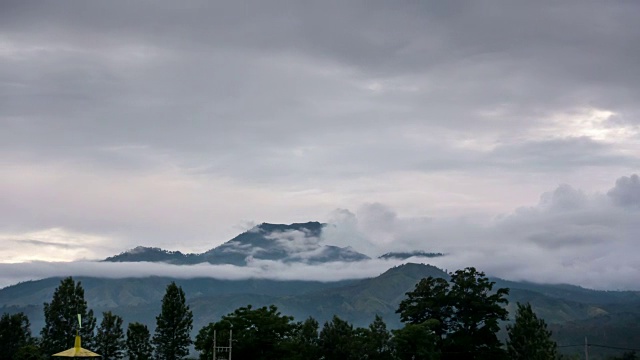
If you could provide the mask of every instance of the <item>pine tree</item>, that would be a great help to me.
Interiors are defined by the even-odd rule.
[[[514,325],[507,325],[508,338],[507,343],[507,349],[510,359],[518,360],[523,359],[538,360],[555,359],[557,351],[557,344],[551,338],[551,332],[547,330],[547,326],[544,320],[538,318],[532,309],[530,304],[523,305],[518,302]]]
[[[29,318],[24,313],[20,312],[12,315],[5,313],[0,319],[0,358],[6,358],[10,359],[15,358],[15,356],[21,348],[29,345],[32,341]]]
[[[51,303],[44,303],[44,312],[45,324],[40,333],[42,340],[41,347],[45,355],[50,355],[67,349],[73,346],[75,337],[77,330],[82,339],[82,346],[86,348],[91,349],[94,345],[94,332],[96,321],[93,315],[93,310],[88,310],[87,303],[84,298],[84,290],[79,281],[77,285],[71,276],[62,280],[59,286],[55,290],[52,298]],[[81,315],[82,323],[81,329],[79,327],[77,314]]]
[[[186,304],[185,292],[173,282],[167,286],[166,292],[162,300],[162,306],[161,313],[156,318],[157,325],[153,339],[153,343],[155,346],[155,354],[157,359],[162,360],[173,360],[182,359],[189,353],[188,348],[192,341],[190,337],[190,333],[192,329],[193,317],[192,312]]]
[[[364,329],[363,349],[362,350],[367,359],[376,360],[388,360],[392,359],[391,336],[390,332],[387,329],[386,325],[383,320],[379,315],[376,315],[374,320],[367,329]]]
[[[353,360],[358,358],[360,350],[354,347],[358,342],[356,338],[356,333],[352,325],[346,321],[339,318],[335,314],[332,321],[325,323],[319,335],[319,341],[321,357],[327,360]]]
[[[149,330],[147,326],[141,323],[135,322],[128,325],[126,340],[127,353],[129,360],[150,360],[152,357],[153,348],[151,344]]]
[[[125,347],[124,333],[122,328],[123,320],[121,317],[113,314],[110,312],[104,312],[102,321],[97,331],[96,340],[96,351],[105,359],[120,359],[124,357]]]

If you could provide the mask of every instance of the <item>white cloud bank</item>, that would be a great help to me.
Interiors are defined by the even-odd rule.
[[[508,279],[550,283],[570,283],[598,289],[640,289],[640,264],[637,260],[640,219],[640,178],[636,175],[618,178],[614,187],[605,193],[589,194],[568,185],[561,185],[554,190],[543,194],[537,205],[519,208],[509,214],[497,217],[487,223],[463,218],[403,218],[383,204],[366,204],[354,212],[343,209],[334,211],[330,216],[332,223],[323,234],[322,239],[312,239],[313,247],[323,244],[353,247],[372,256],[376,256],[388,251],[420,250],[447,253],[443,258],[414,258],[409,261],[430,263],[444,269],[453,270],[473,265],[488,274]],[[210,277],[230,279],[254,278],[319,280],[324,281],[375,276],[404,261],[372,259],[368,261],[349,263],[336,262],[320,265],[289,263],[251,259],[246,267],[204,264],[185,266],[151,263],[107,263],[87,261],[63,262],[31,262],[8,264],[0,264],[0,284],[5,285],[29,279],[70,275],[120,277],[169,276],[181,278],[196,277]],[[291,234],[294,247],[309,247],[308,239],[303,242]]]

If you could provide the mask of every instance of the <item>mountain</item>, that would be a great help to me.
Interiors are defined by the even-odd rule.
[[[390,329],[402,326],[395,311],[399,303],[421,278],[430,276],[447,278],[448,274],[433,266],[421,264],[406,264],[389,269],[374,278],[333,282],[267,280],[263,279],[225,280],[207,278],[177,279],[162,277],[112,279],[80,277],[87,301],[98,317],[106,310],[124,317],[126,323],[136,321],[145,323],[153,330],[167,284],[174,281],[184,289],[188,302],[194,314],[194,334],[203,326],[240,307],[250,304],[256,307],[274,304],[284,314],[294,316],[297,321],[312,316],[322,324],[337,315],[357,326],[367,326],[377,314],[382,316]],[[635,340],[640,332],[640,324],[631,320],[640,318],[640,292],[596,291],[568,285],[545,285],[493,279],[498,287],[510,287],[508,311],[514,316],[516,302],[531,303],[535,312],[549,323],[559,341],[571,342],[587,333],[594,343],[607,343],[609,334],[626,334],[622,339]],[[0,313],[24,311],[31,320],[33,333],[38,333],[43,324],[43,303],[51,301],[52,294],[61,281],[60,277],[24,282],[0,290]],[[615,343],[628,347],[632,345],[621,340]],[[597,332],[601,324],[607,333]]]
[[[330,245],[320,245],[320,238],[325,225],[318,222],[306,222],[308,223],[280,224],[273,224],[263,223],[239,235],[219,246],[200,254],[184,254],[178,251],[168,251],[157,248],[138,247],[118,255],[107,258],[103,261],[116,262],[137,262],[141,261],[156,262],[164,262],[174,264],[193,264],[207,262],[213,264],[231,264],[241,266],[252,260],[268,260],[288,262],[300,262],[312,264],[340,261],[345,262],[359,261],[369,259],[369,257],[356,251],[350,247],[341,247]]]
[[[184,254],[179,251],[169,251],[154,247],[147,247],[139,246],[137,247],[117,255],[104,259],[104,261],[111,262],[141,262],[145,261],[150,262],[161,262],[179,264],[189,263],[199,255],[193,254]]]

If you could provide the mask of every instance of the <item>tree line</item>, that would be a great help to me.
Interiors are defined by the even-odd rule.
[[[153,336],[146,325],[135,322],[128,325],[125,333],[122,318],[111,312],[104,312],[99,327],[92,311],[88,307],[81,284],[70,277],[62,280],[54,292],[51,302],[44,304],[45,324],[37,338],[31,335],[29,319],[22,313],[1,315],[0,324],[0,357],[11,360],[48,359],[50,355],[72,347],[75,334],[81,335],[83,346],[102,355],[103,359],[160,360],[178,360],[187,358],[191,345],[199,352],[199,359],[228,358],[228,351],[213,354],[214,332],[218,346],[227,346],[232,335],[232,360],[290,359],[295,360],[374,360],[539,359],[559,359],[557,347],[545,322],[536,315],[529,304],[518,304],[514,322],[507,326],[507,340],[502,344],[497,335],[502,323],[508,320],[506,307],[509,288],[493,289],[494,284],[484,274],[471,267],[451,273],[449,279],[429,277],[419,281],[400,303],[397,311],[404,325],[401,329],[389,330],[381,317],[377,315],[368,327],[355,327],[347,321],[335,316],[321,326],[313,317],[297,322],[291,316],[282,315],[275,305],[255,308],[250,305],[241,307],[200,329],[192,340],[193,317],[182,288],[173,282],[167,286]],[[77,313],[83,318],[81,325],[77,320]]]

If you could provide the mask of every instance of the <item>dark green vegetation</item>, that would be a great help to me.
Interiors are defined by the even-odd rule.
[[[442,359],[503,359],[506,355],[497,336],[500,321],[506,321],[508,313],[504,307],[507,303],[506,295],[510,292],[505,288],[493,289],[494,284],[482,273],[473,268],[453,272],[448,281],[442,278],[429,277],[420,280],[413,291],[407,293],[407,298],[402,301],[397,309],[402,321],[414,325],[428,325],[434,335],[434,352],[440,354]]]
[[[35,347],[35,339],[33,339],[31,335],[30,324],[28,317],[22,313],[19,313],[11,315],[4,313],[0,319],[0,355],[3,358],[19,358],[19,353],[29,348]]]
[[[530,304],[523,305],[517,303],[517,311],[515,317],[514,323],[507,325],[508,338],[507,343],[507,350],[510,358],[514,360],[542,360],[555,358],[557,355],[557,344],[551,340],[551,332],[547,330],[547,326],[544,320],[538,318],[531,308]]]
[[[86,301],[84,297],[84,290],[80,282],[76,283],[71,277],[62,280],[54,292],[50,303],[44,303],[44,325],[40,332],[41,338],[41,348],[44,354],[51,354],[59,352],[73,346],[75,335],[80,335],[83,340],[83,346],[91,348],[95,345],[94,329],[95,331],[96,320],[93,315],[93,310],[89,309]],[[82,319],[77,319],[79,315]]]
[[[126,347],[129,360],[148,360],[152,359],[153,347],[152,347],[149,329],[146,325],[138,323],[129,323],[126,336]]]
[[[156,328],[156,317],[160,313],[167,286],[172,280],[184,291],[187,305],[193,314],[193,330],[190,335],[193,340],[199,331],[211,323],[218,323],[223,316],[231,316],[237,310],[251,304],[252,312],[274,304],[280,317],[292,317],[297,330],[289,339],[299,351],[300,358],[312,358],[318,350],[319,334],[327,322],[342,330],[346,327],[333,317],[354,327],[353,339],[359,339],[379,314],[384,320],[384,324],[393,336],[393,346],[403,348],[394,356],[408,359],[420,352],[434,354],[429,348],[438,344],[430,340],[435,324],[431,320],[421,323],[402,323],[396,311],[400,304],[422,279],[432,277],[445,279],[450,286],[448,274],[430,265],[407,264],[389,270],[375,278],[329,283],[298,281],[253,280],[229,281],[206,279],[181,280],[164,278],[116,279],[76,278],[75,290],[82,290],[86,304],[98,314],[109,311],[124,319],[123,327],[137,339],[139,359],[149,358],[150,338]],[[640,342],[640,295],[636,292],[617,292],[595,291],[567,285],[543,285],[492,280],[496,282],[492,289],[510,288],[507,308],[512,321],[517,312],[516,302],[529,303],[538,318],[545,320],[559,345],[581,345],[586,335],[590,343],[635,349]],[[31,329],[36,333],[44,327],[43,302],[54,304],[53,296],[61,285],[61,279],[47,279],[23,283],[0,290],[0,313],[14,314],[22,312],[31,320]],[[590,349],[590,359],[603,359],[607,356],[622,356],[623,351],[594,347]],[[583,353],[583,348],[577,347],[559,347],[561,353]],[[500,323],[502,330],[497,337],[504,343],[506,338],[505,323]],[[68,324],[76,327],[75,309]],[[380,339],[378,348],[384,349],[388,344]],[[226,322],[219,325],[222,332],[230,326]],[[72,337],[64,344],[65,348],[72,347]],[[322,341],[329,341],[328,332]],[[82,289],[76,289],[81,281]]]
[[[124,332],[122,327],[123,323],[123,319],[117,315],[110,312],[105,312],[100,325],[98,328],[96,338],[96,347],[97,353],[101,354],[106,359],[120,359],[124,357],[125,353],[125,341]]]
[[[193,325],[193,315],[186,302],[186,297],[184,291],[173,282],[167,286],[165,294],[162,300],[161,312],[156,318],[156,327],[154,336],[152,342],[155,347],[155,358],[159,360],[175,360],[184,358],[189,352],[188,348],[192,343],[190,335]]]

